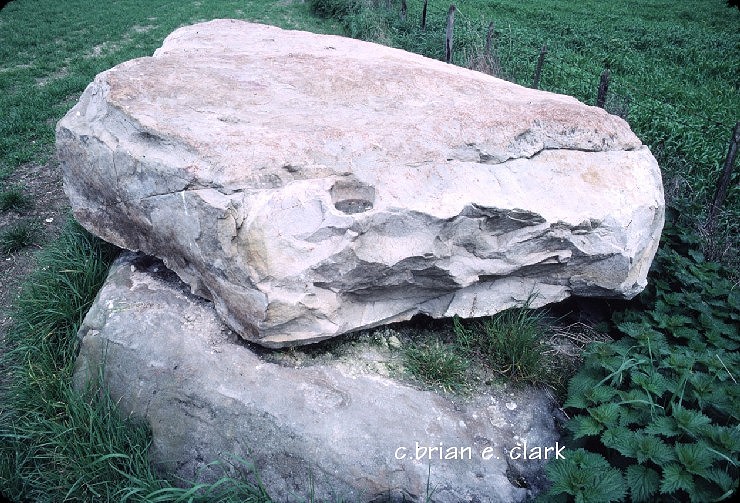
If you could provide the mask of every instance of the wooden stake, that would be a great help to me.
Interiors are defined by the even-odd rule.
[[[547,52],[547,48],[544,44],[541,49],[539,57],[536,66],[533,82],[532,88],[537,89],[539,88],[539,84],[541,75],[542,68],[544,63],[545,56]]]
[[[427,6],[428,0],[424,0],[422,14],[421,25],[421,29],[425,31],[426,26]]]
[[[730,142],[722,173],[718,181],[716,191],[711,205],[707,222],[704,227],[711,233],[715,224],[715,219],[726,198],[730,183],[732,171],[734,167],[735,161],[740,140],[740,122],[736,122]]]
[[[454,4],[451,4],[448,11],[446,32],[445,51],[445,59],[446,63],[452,63],[453,55],[453,41],[454,19],[454,15],[456,8]]]
[[[610,74],[608,68],[602,72],[598,89],[597,95],[596,106],[601,108],[605,108],[606,98],[609,84]]]

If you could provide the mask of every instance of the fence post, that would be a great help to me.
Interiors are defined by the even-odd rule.
[[[446,63],[452,63],[453,51],[453,41],[454,19],[454,15],[456,8],[454,4],[451,4],[448,11],[446,32],[445,51],[445,59]]]
[[[711,205],[707,222],[704,227],[711,233],[715,224],[715,219],[719,210],[725,201],[731,180],[731,176],[734,165],[740,139],[740,122],[737,122],[734,127],[722,173],[718,181],[716,191]]]
[[[536,66],[533,82],[532,88],[537,89],[539,88],[539,83],[541,75],[542,68],[544,63],[545,56],[547,52],[547,46],[543,45],[541,49],[539,57]]]
[[[428,0],[424,0],[422,14],[421,25],[421,29],[425,31],[426,26],[427,6]]]
[[[606,98],[609,84],[610,74],[608,67],[602,72],[598,89],[597,95],[596,106],[601,108],[605,108]]]
[[[406,21],[407,13],[407,4],[406,0],[402,0],[401,3],[401,20],[405,22]]]

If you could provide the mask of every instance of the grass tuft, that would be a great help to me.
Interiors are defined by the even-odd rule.
[[[404,364],[407,371],[428,385],[450,392],[463,391],[468,387],[466,376],[469,365],[467,360],[448,346],[441,344],[438,340],[431,343],[412,344],[404,350]]]
[[[0,192],[0,211],[9,211],[11,210],[18,211],[32,207],[31,201],[20,186],[13,186]]]
[[[402,346],[402,355],[406,372],[425,385],[456,393],[465,393],[475,388],[476,383],[490,384],[497,382],[519,385],[543,386],[552,390],[556,396],[562,396],[566,392],[568,379],[578,370],[579,356],[566,354],[561,347],[556,347],[556,342],[565,339],[578,339],[593,340],[572,327],[560,327],[557,320],[551,320],[543,310],[531,309],[525,306],[504,311],[488,318],[469,321],[454,317],[450,331],[439,330],[414,334],[412,343]]]
[[[482,322],[477,343],[477,348],[493,369],[514,382],[527,382],[534,383],[546,381],[546,376],[541,375],[549,366],[547,349],[543,337],[546,327],[543,321],[543,313],[526,308],[517,308],[507,310]]]
[[[34,222],[30,221],[22,221],[12,226],[7,230],[3,231],[0,235],[0,251],[7,254],[11,254],[35,243],[39,233],[38,225]]]

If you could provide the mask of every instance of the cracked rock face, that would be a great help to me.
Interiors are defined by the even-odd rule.
[[[419,312],[436,317],[490,315],[531,298],[535,307],[574,295],[630,298],[643,289],[663,224],[664,204],[660,172],[655,160],[623,120],[569,97],[529,89],[403,51],[335,36],[318,35],[231,20],[219,20],[175,30],[152,57],[129,61],[98,75],[57,128],[57,148],[75,217],[89,230],[116,245],[160,257],[199,295],[212,300],[221,318],[246,339],[271,347],[310,343],[354,330],[407,319]]]

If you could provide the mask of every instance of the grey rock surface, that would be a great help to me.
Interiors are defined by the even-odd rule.
[[[217,20],[176,30],[151,57],[128,61],[98,75],[57,127],[57,149],[74,215],[88,230],[121,247],[161,257],[198,295],[211,299],[227,324],[248,340],[272,347],[303,344],[412,317],[416,312],[436,317],[491,315],[533,297],[533,308],[574,295],[630,298],[643,289],[663,225],[664,205],[661,177],[656,161],[623,120],[566,96],[524,88],[486,75],[391,48],[345,38],[291,31],[233,20]]]
[[[519,502],[542,487],[542,461],[517,459],[518,447],[556,447],[558,439],[553,419],[553,405],[541,391],[492,391],[463,399],[418,389],[376,371],[384,349],[371,346],[354,346],[342,356],[291,364],[291,350],[282,365],[268,361],[269,350],[254,351],[220,321],[211,303],[190,294],[182,283],[156,259],[128,252],[119,257],[80,330],[81,348],[76,364],[75,381],[79,388],[98,376],[103,362],[103,379],[122,414],[146,421],[153,431],[152,462],[165,473],[191,480],[221,477],[221,471],[205,469],[207,463],[217,460],[234,461],[234,456],[253,462],[274,501],[303,501],[312,483],[315,501],[425,501],[428,480],[434,490],[432,501],[458,503],[462,501]],[[460,459],[439,459],[454,453]],[[236,467],[227,473],[241,477]]]

